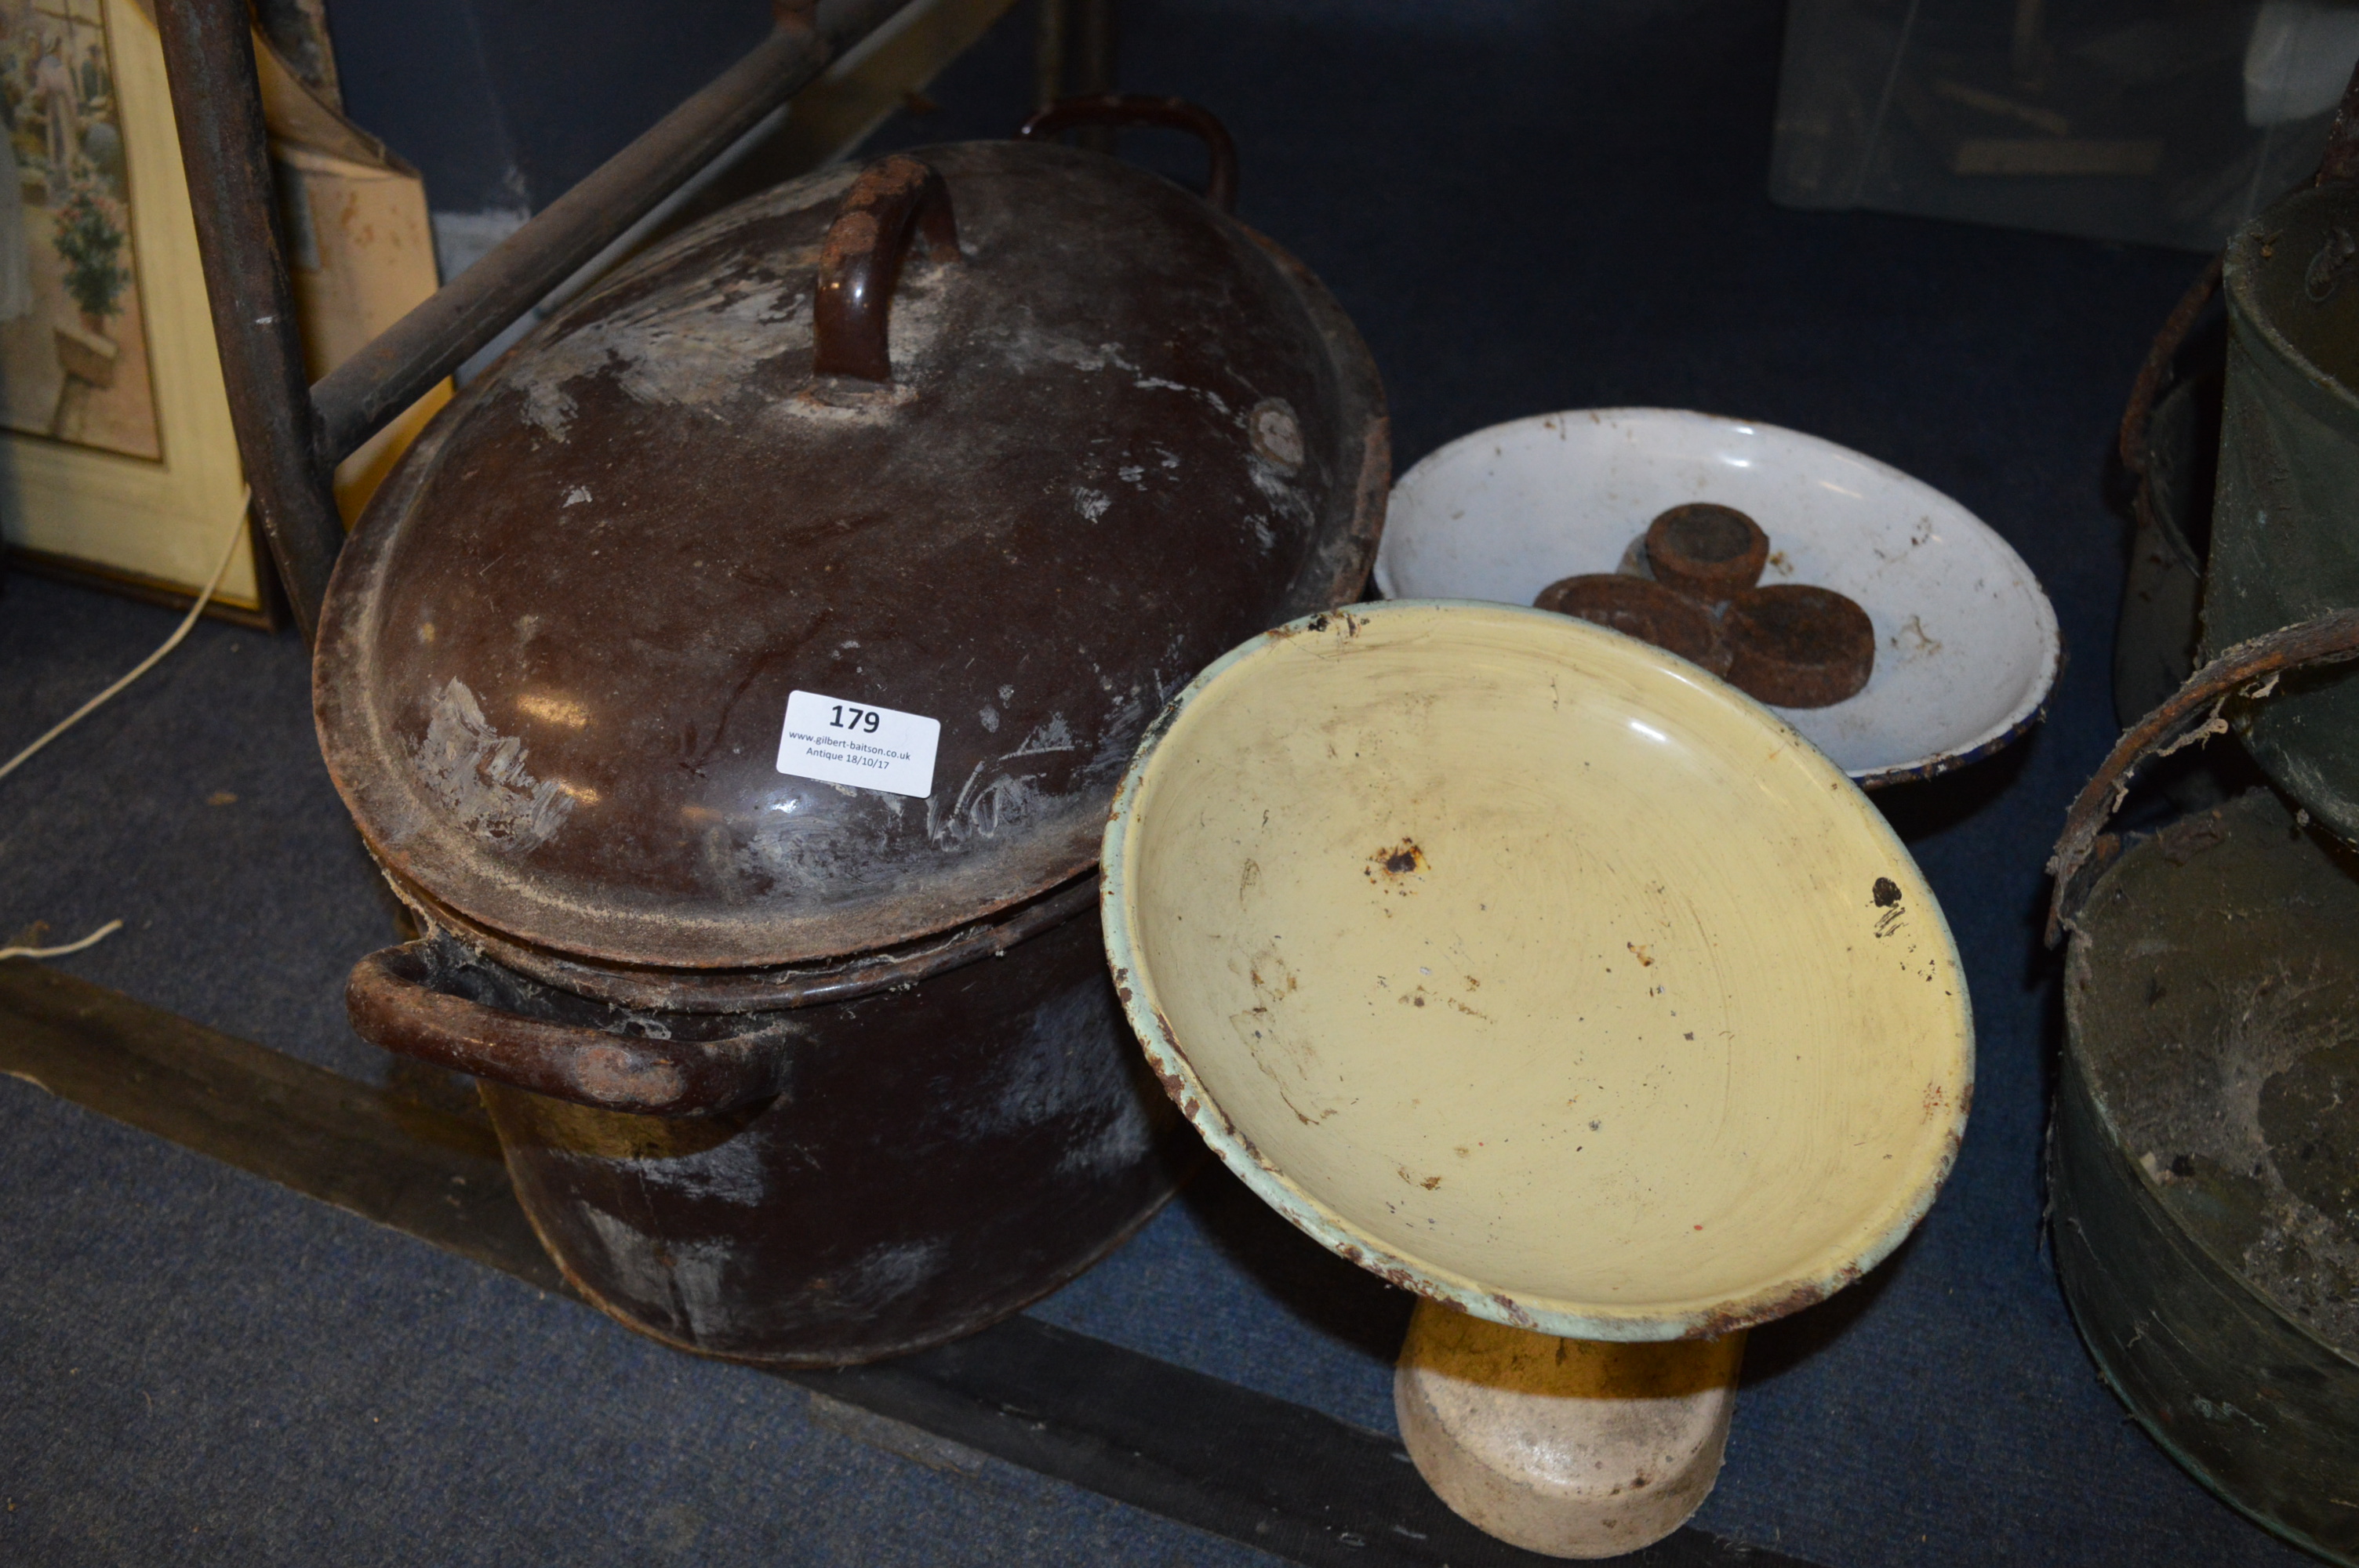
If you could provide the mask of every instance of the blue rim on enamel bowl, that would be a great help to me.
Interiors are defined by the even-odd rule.
[[[1686,410],[1632,406],[1560,411],[1507,421],[1457,438],[1424,457],[1396,482],[1373,579],[1386,598],[1467,599],[1527,605],[1546,583],[1580,571],[1611,571],[1655,510],[1685,500],[1716,500],[1756,514],[1777,550],[1800,544],[1820,560],[1788,579],[1840,589],[1858,600],[1877,622],[1879,670],[1864,694],[1827,709],[1777,711],[1869,789],[1936,777],[1991,755],[2017,741],[2041,719],[2065,655],[2055,611],[2029,567],[2003,537],[1961,503],[1903,471],[1825,438],[1765,423]],[[1480,492],[1522,482],[1506,471],[1527,454],[1547,478],[1484,513]],[[1923,518],[1948,556],[1930,569],[1909,561],[1912,518]],[[1922,718],[1955,704],[1966,716],[1935,733],[1921,732]],[[1905,744],[1873,738],[1888,715],[1911,730]],[[1938,617],[1927,598],[1957,594],[1956,613]],[[1944,653],[1958,675],[1929,680],[1930,661]],[[1995,704],[1990,681],[2003,664],[2005,690]],[[1827,547],[1843,530],[1854,530],[1848,550]],[[1786,485],[1825,504],[1823,511],[1802,505]],[[1606,515],[1582,515],[1592,497]]]

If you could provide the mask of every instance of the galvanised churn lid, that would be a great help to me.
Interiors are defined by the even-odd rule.
[[[1354,596],[1379,530],[1389,467],[1381,391],[1364,349],[1334,303],[1302,267],[1201,199],[1138,168],[1042,142],[943,146],[799,179],[719,214],[648,254],[562,312],[467,390],[407,457],[341,557],[320,632],[314,700],[329,766],[372,849],[407,893],[511,941],[603,963],[701,968],[792,965],[923,937],[1018,903],[1092,870],[1110,797],[1147,721],[1200,667],[1251,633]]]

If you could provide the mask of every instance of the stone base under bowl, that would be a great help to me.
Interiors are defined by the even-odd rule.
[[[1430,1301],[1419,1303],[1396,1370],[1395,1400],[1401,1435],[1421,1475],[1451,1509],[1493,1536],[1527,1550],[1561,1558],[1601,1558],[1633,1552],[1668,1536],[1692,1516],[1711,1491],[1723,1462],[1745,1336],[1636,1344],[1570,1339],[1495,1325]]]

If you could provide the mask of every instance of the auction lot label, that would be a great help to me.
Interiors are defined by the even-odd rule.
[[[789,695],[777,765],[779,773],[922,798],[929,795],[940,725],[935,719],[798,689]]]

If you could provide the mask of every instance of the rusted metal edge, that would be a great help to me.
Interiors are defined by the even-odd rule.
[[[2044,695],[2038,703],[2008,725],[1978,742],[1958,752],[1936,754],[1923,762],[1865,771],[1851,775],[1854,783],[1864,791],[1881,790],[1897,784],[1926,782],[1950,774],[2006,750],[2045,720],[2049,702]],[[2069,660],[2069,650],[2062,647],[2060,634],[2059,650],[2051,667],[2054,672],[2046,689],[2051,693]]]
[[[331,466],[360,445],[663,200],[674,189],[821,73],[842,50],[863,38],[902,7],[907,0],[824,0],[813,9],[780,9],[780,25],[756,49],[517,230],[310,389],[318,411],[321,460]]]
[[[2071,928],[2094,879],[2120,850],[2119,840],[2102,831],[2144,762],[2227,729],[2220,709],[2234,697],[2260,697],[2275,687],[2276,678],[2295,668],[2359,659],[2359,610],[2337,610],[2236,644],[2197,670],[2175,694],[2122,733],[2108,756],[2073,801],[2046,869],[2053,879],[2045,942],[2053,948]]]
[[[2215,254],[2169,313],[2150,345],[2148,352],[2136,381],[2119,428],[2118,449],[2123,467],[2139,481],[2140,503],[2143,507],[2147,462],[2147,433],[2153,409],[2170,373],[2177,353],[2222,286],[2223,255]]]
[[[1095,868],[1029,903],[899,946],[808,965],[740,970],[680,971],[578,962],[563,953],[519,943],[470,920],[390,870],[387,881],[426,927],[440,929],[495,963],[592,1000],[625,1008],[695,1014],[756,1012],[832,1004],[908,985],[987,957],[996,957],[1093,907],[1098,898]]]
[[[1452,1514],[1427,1488],[1396,1441],[1309,1409],[1021,1315],[963,1340],[893,1362],[827,1371],[770,1371],[813,1392],[886,1419],[859,1436],[892,1448],[895,1422],[1312,1568],[1539,1568],[1557,1562],[1495,1541]],[[42,966],[0,963],[0,1071],[95,1112],[560,1294],[573,1295],[532,1235],[486,1124],[364,1085]],[[1621,1563],[1656,1568],[1810,1568],[1801,1560],[1731,1542],[1690,1527]]]

